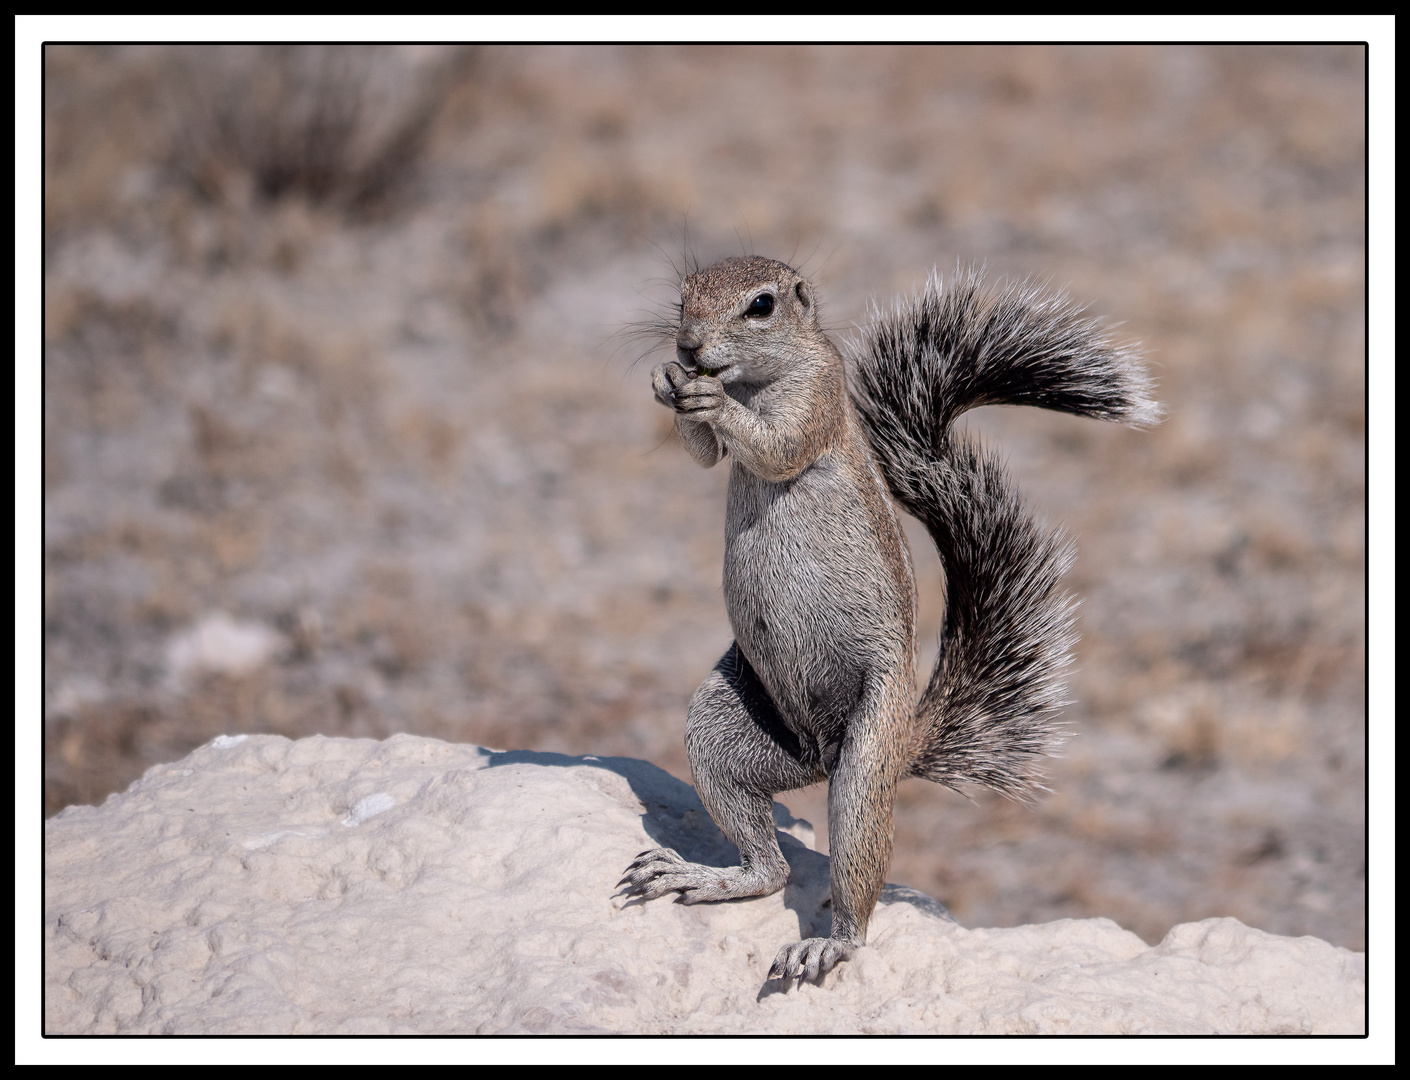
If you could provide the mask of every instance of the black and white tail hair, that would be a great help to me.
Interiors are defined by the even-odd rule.
[[[954,788],[972,782],[1024,801],[1042,787],[1036,760],[1055,749],[1065,733],[1055,720],[1065,702],[1065,674],[1075,642],[1074,601],[1058,584],[1073,560],[1073,547],[1061,532],[1043,528],[1025,511],[997,455],[953,434],[951,424],[966,409],[989,404],[1029,405],[1144,427],[1162,416],[1138,350],[1112,343],[1105,326],[1064,297],[1027,281],[986,292],[980,270],[960,270],[949,287],[934,273],[921,293],[889,313],[876,312],[847,356],[851,392],[893,498],[926,525],[938,549],[948,582],[940,658],[918,706],[921,738],[910,754],[909,773]]]

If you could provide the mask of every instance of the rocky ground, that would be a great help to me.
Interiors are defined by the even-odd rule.
[[[691,905],[613,897],[625,853],[667,843],[688,858],[726,866],[734,856],[691,789],[661,769],[636,759],[489,750],[401,734],[384,740],[221,736],[178,762],[149,770],[135,786],[97,807],[70,807],[46,823],[44,1030],[50,1036],[119,1035],[1145,1035],[1364,1035],[1366,957],[1313,938],[1273,936],[1226,917],[1177,926],[1154,948],[1108,919],[1066,920],[1006,929],[963,929],[930,897],[893,885],[883,890],[864,946],[817,983],[767,978],[777,950],[827,926],[828,860],[810,849],[812,828],[775,807],[792,873],[785,891],[747,902]]]
[[[223,732],[387,737],[397,731],[499,747],[646,758],[688,779],[681,737],[687,699],[731,638],[719,591],[725,473],[691,464],[647,388],[654,338],[632,330],[669,308],[679,266],[746,250],[788,259],[812,276],[839,337],[881,301],[963,261],[1062,285],[1150,352],[1170,418],[1145,434],[1021,410],[979,410],[969,424],[1002,447],[1029,502],[1075,534],[1082,639],[1068,717],[1077,735],[1050,771],[1053,794],[1034,811],[915,783],[903,790],[891,879],[935,895],[971,928],[1105,915],[1154,944],[1174,925],[1214,917],[1365,949],[1365,53],[1358,47],[439,47],[321,50],[49,47],[45,61],[44,764],[46,814],[102,798]],[[927,539],[915,530],[923,638],[934,655],[944,584]],[[825,822],[819,788],[784,799],[802,817]]]

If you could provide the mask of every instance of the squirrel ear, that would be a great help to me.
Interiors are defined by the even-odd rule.
[[[795,286],[795,292],[806,313],[812,307],[812,301],[809,287],[806,281],[800,280]]]

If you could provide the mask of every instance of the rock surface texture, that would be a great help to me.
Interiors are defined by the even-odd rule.
[[[46,823],[45,931],[45,1031],[60,1034],[505,1033],[1149,1034],[1252,1033],[1356,1034],[1364,1030],[1364,956],[1313,938],[1276,937],[1227,918],[1177,926],[1154,948],[1109,920],[1070,920],[1006,929],[962,929],[935,900],[889,885],[871,926],[869,945],[817,986],[764,982],[778,947],[826,928],[827,858],[807,848],[812,829],[777,808],[793,878],[783,894],[723,905],[628,904],[612,897],[623,868],[641,850],[664,843],[693,860],[726,864],[735,857],[687,785],[641,760],[482,750],[408,735],[380,741],[255,736],[217,739],[176,764],[158,767],[99,807],[70,807]]]

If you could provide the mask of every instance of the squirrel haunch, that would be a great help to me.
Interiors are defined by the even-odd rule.
[[[814,288],[795,269],[770,259],[729,258],[683,279],[675,358],[651,373],[656,398],[676,412],[676,427],[689,453],[705,468],[730,457],[723,595],[736,639],[691,701],[685,743],[700,798],[741,854],[741,866],[724,869],[688,863],[670,848],[644,852],[626,870],[626,895],[648,900],[675,891],[687,903],[767,895],[784,887],[789,872],[774,835],[772,795],[828,779],[833,922],[830,936],[784,946],[768,977],[817,979],[862,944],[890,862],[895,785],[909,775],[956,787],[971,782],[1027,799],[1041,779],[1033,764],[1062,736],[1055,724],[1073,643],[1072,602],[1058,585],[1073,555],[1064,538],[1039,527],[1023,509],[997,458],[952,433],[951,424],[965,409],[988,404],[1027,404],[1140,426],[1160,419],[1139,355],[1109,342],[1102,327],[1062,297],[1025,284],[986,295],[978,272],[962,272],[948,290],[935,275],[920,295],[873,320],[845,360],[819,325]],[[938,548],[948,584],[940,658],[919,703],[914,701],[915,593],[910,557],[892,500],[923,521]]]

